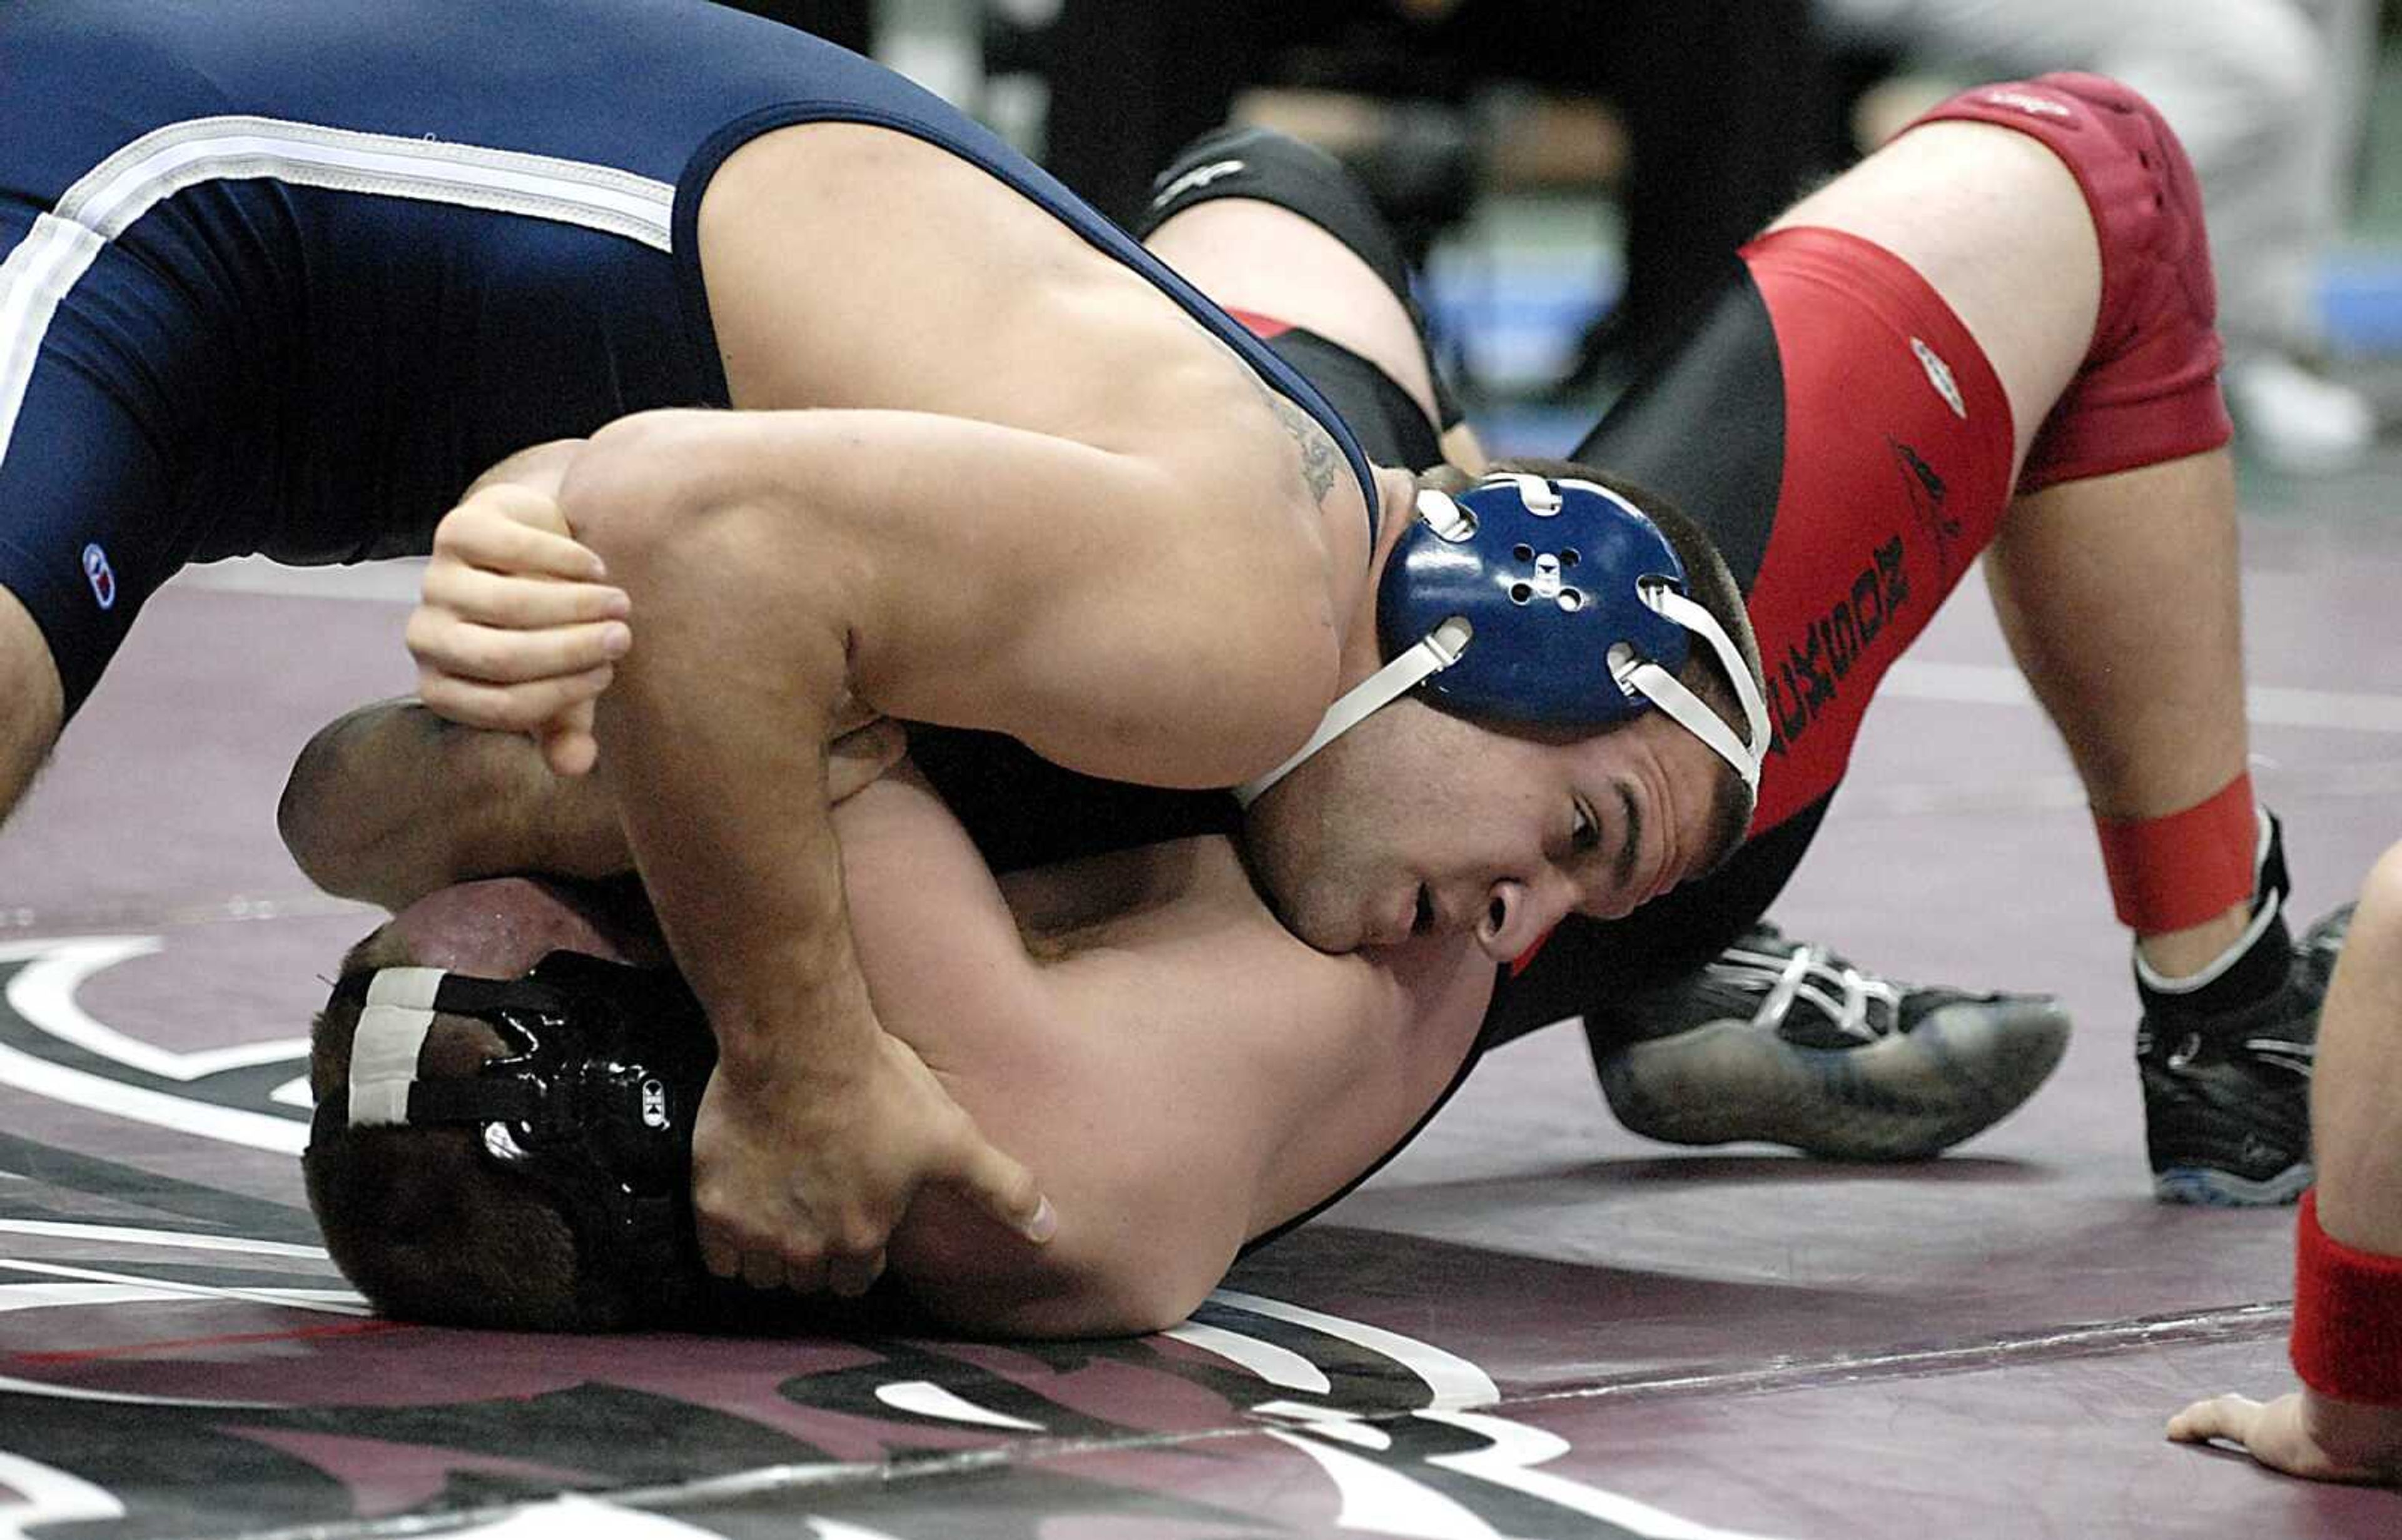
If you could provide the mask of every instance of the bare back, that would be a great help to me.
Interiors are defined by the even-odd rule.
[[[700,259],[732,400],[738,407],[904,407],[1014,427],[1161,461],[1222,498],[1259,500],[1305,494],[1319,509],[1337,572],[1365,571],[1368,521],[1363,493],[1324,429],[1275,393],[1162,291],[990,174],[937,146],[899,132],[851,123],[809,123],[766,133],[726,158],[700,205]]]
[[[1013,1329],[1058,1329],[1049,1311],[1075,1309],[1068,1281],[1086,1272],[1133,1269],[1184,1295],[1165,1303],[1174,1319],[1211,1287],[1243,1244],[1325,1201],[1398,1146],[1453,1080],[1475,1043],[1495,974],[1472,947],[1438,940],[1368,955],[1327,956],[1292,939],[1254,892],[1230,841],[1194,838],[992,879],[957,822],[919,779],[904,772],[843,804],[836,815],[861,962],[883,1020],[925,1059],[989,1134],[1029,1164],[1058,1205],[1062,1229],[1038,1275],[1014,1280]],[[962,1245],[973,1217],[950,1195],[929,1189],[894,1243],[894,1262],[916,1287],[942,1289],[963,1265],[984,1275],[1014,1264],[1002,1247]]]

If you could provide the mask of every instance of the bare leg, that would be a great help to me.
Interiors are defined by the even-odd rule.
[[[2243,705],[2233,490],[2227,455],[2219,452],[2056,487],[2015,503],[1988,553],[1988,579],[2012,652],[2065,739],[2096,813],[2137,818],[2173,812],[2200,802],[2243,770],[2248,742]],[[1778,222],[1849,229],[1895,252],[1928,280],[1968,326],[1999,376],[2012,407],[2017,464],[2091,346],[2100,293],[2100,254],[2088,207],[2071,172],[2034,139],[1986,124],[1938,123],[1911,131]],[[2246,914],[2241,905],[2197,928],[2138,939],[2147,962],[2172,977],[2202,968],[2241,935]],[[1995,230],[2008,230],[2011,260],[1995,260]]]
[[[1402,305],[1366,262],[1317,224],[1277,205],[1250,199],[1225,198],[1196,204],[1175,214],[1146,238],[1146,246],[1222,306],[1262,314],[1313,331],[1372,362],[1406,391],[1432,422],[1437,415],[1424,348]]]
[[[2017,502],[1988,554],[1986,571],[1996,611],[2017,660],[2065,740],[2096,815],[2116,819],[2158,817],[2197,804],[2243,773],[2247,758],[2231,459],[2222,450],[2119,474],[2061,485]],[[2138,937],[2138,948],[2155,970],[2174,978],[2202,969],[2240,937],[2250,914],[2246,901],[2197,927]]]
[[[19,804],[59,736],[62,723],[63,701],[61,681],[45,639],[23,605],[5,589],[0,589],[0,819]]]
[[[1848,231],[1891,251],[1925,278],[1966,324],[1997,375],[2009,402],[2016,436],[2014,464],[2022,461],[2045,416],[2079,366],[2091,344],[2100,296],[2100,252],[2083,197],[2068,169],[2032,138],[1988,124],[1940,122],[1912,131],[1795,206],[1771,227],[1820,227]]]

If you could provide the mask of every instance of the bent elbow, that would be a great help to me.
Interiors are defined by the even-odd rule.
[[[322,890],[338,897],[357,898],[361,866],[358,844],[345,833],[348,827],[337,809],[342,776],[340,741],[355,720],[355,715],[341,718],[314,734],[297,756],[277,805],[277,828],[283,843],[300,871]]]
[[[725,421],[725,413],[663,409],[634,414],[604,425],[575,451],[561,473],[558,501],[571,532],[617,571],[620,565],[640,563],[656,550],[681,520],[706,495],[707,437]]]
[[[300,751],[279,801],[276,824],[286,849],[302,873],[324,892],[395,909],[454,878],[453,859],[459,818],[423,793],[426,787],[443,783],[413,758],[423,751],[414,724],[433,720],[412,702],[385,702],[360,708],[321,729]]]

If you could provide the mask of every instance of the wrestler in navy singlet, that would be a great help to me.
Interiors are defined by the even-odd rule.
[[[219,7],[151,0],[14,0],[0,8],[0,582],[33,612],[61,668],[70,715],[89,694],[146,597],[186,562],[251,553],[314,564],[423,551],[435,524],[472,478],[512,451],[651,407],[728,404],[695,249],[696,211],[715,167],[752,136],[800,121],[857,121],[906,131],[976,164],[1156,284],[1335,436],[1375,508],[1366,459],[1337,416],[1294,370],[1032,164],[950,107],[872,62],[794,31],[694,0],[249,0]]]

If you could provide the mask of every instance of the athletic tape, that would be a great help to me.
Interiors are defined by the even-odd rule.
[[[407,1122],[408,1092],[417,1080],[419,1056],[433,1022],[433,1006],[444,971],[418,967],[380,969],[371,983],[352,1038],[348,1105],[350,1127],[396,1126]]]
[[[2140,935],[2159,934],[2198,926],[2253,898],[2257,881],[2260,823],[2247,771],[2201,804],[2165,816],[2141,819],[2093,818],[2118,918]]]

